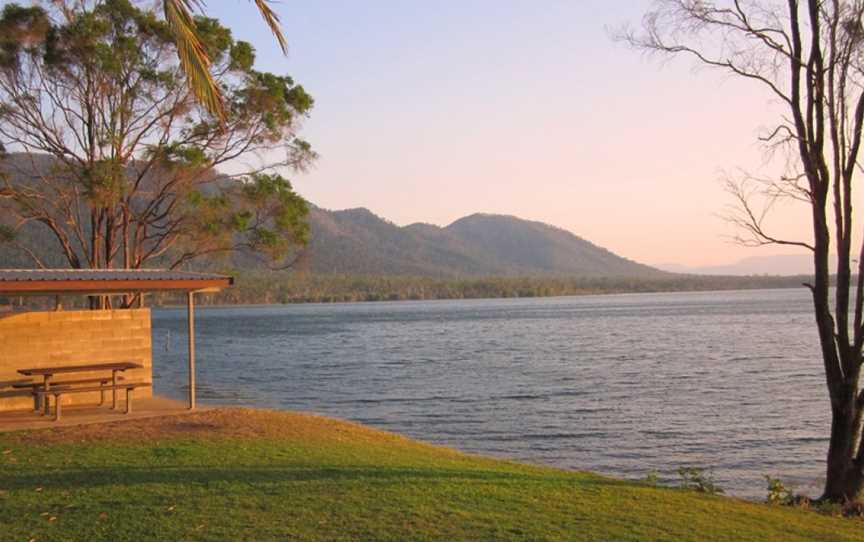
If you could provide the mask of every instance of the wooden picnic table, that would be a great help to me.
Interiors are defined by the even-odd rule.
[[[47,393],[41,394],[45,397],[43,405],[39,405],[40,409],[44,408],[44,415],[48,414],[49,406],[47,398],[47,394],[51,389],[51,382],[54,375],[85,372],[106,371],[111,371],[112,395],[112,409],[117,409],[117,398],[118,382],[117,375],[127,370],[143,368],[142,364],[131,362],[114,362],[112,363],[86,364],[84,365],[71,365],[52,367],[46,367],[19,369],[18,373],[27,376],[43,376],[43,381],[41,384],[40,390]],[[34,393],[36,388],[40,384],[34,384]]]

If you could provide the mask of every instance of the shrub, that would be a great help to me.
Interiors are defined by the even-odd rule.
[[[785,486],[779,478],[774,478],[769,475],[765,475],[768,493],[766,500],[767,504],[778,505],[791,505],[794,501],[794,496],[790,490]]]
[[[722,494],[723,490],[716,484],[712,476],[703,469],[698,467],[678,467],[678,473],[681,478],[680,488],[710,494]]]
[[[659,474],[656,470],[652,470],[648,472],[643,480],[643,483],[652,487],[657,487],[659,484]]]

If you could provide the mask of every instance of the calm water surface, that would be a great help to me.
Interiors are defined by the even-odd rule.
[[[778,476],[803,493],[818,494],[827,442],[828,406],[808,293],[804,290],[650,294],[534,299],[407,302],[199,309],[198,314],[199,398],[206,402],[312,411],[349,419],[458,449],[638,479],[656,470],[664,481],[676,481],[678,466],[706,466],[727,493],[750,498],[765,497],[764,474]],[[154,310],[154,374],[156,391],[164,395],[182,397],[185,392],[185,311]]]

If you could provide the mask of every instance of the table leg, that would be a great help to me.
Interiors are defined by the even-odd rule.
[[[117,409],[117,397],[118,391],[116,387],[117,385],[117,370],[112,370],[112,384],[113,388],[112,391],[112,409],[115,410]]]
[[[49,415],[50,401],[49,396],[47,392],[50,390],[50,383],[52,375],[47,374],[44,375],[43,388],[45,393],[43,395],[43,415]],[[57,402],[55,397],[55,403]]]

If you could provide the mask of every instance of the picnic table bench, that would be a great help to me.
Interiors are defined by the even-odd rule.
[[[54,421],[58,421],[61,417],[62,395],[72,393],[87,393],[100,391],[101,392],[112,390],[116,393],[117,390],[124,389],[126,392],[126,400],[124,413],[128,414],[132,412],[132,402],[134,389],[141,387],[148,387],[152,384],[148,382],[126,382],[117,385],[82,387],[54,387],[49,390],[40,389],[37,393],[41,396],[45,405],[48,405],[48,396],[53,395],[55,399]]]
[[[108,363],[31,368],[17,370],[21,374],[27,376],[43,376],[42,382],[31,382],[29,386],[34,396],[35,409],[45,415],[49,413],[50,405],[49,396],[55,396],[55,420],[59,420],[61,414],[60,399],[64,394],[101,392],[100,405],[104,404],[104,394],[107,390],[112,392],[112,409],[117,409],[117,392],[122,389],[126,391],[126,413],[131,412],[132,393],[136,387],[151,386],[148,382],[125,382],[121,383],[118,374],[127,370],[143,368],[142,364],[131,362]],[[54,375],[100,371],[111,371],[111,376],[83,378],[63,381],[53,381]],[[99,384],[98,386],[80,387],[81,384]],[[26,387],[28,384],[20,384],[19,387]]]
[[[86,378],[72,380],[54,381],[51,382],[51,389],[64,386],[80,385],[85,384],[98,384],[101,386],[106,386],[113,381],[109,375],[104,377]],[[43,382],[39,381],[26,381],[12,384],[12,389],[23,389],[30,388],[35,401],[34,407],[34,411],[41,411],[41,405],[39,392],[44,386]],[[106,390],[102,390],[100,398],[99,406],[104,406]],[[122,377],[118,377],[118,382],[125,379]]]

